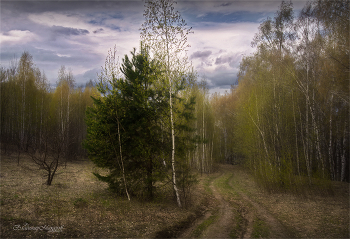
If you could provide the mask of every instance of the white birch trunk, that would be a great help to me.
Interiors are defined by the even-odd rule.
[[[173,186],[175,193],[177,201],[179,207],[181,207],[181,203],[179,194],[178,189],[176,184],[176,180],[175,161],[175,136],[174,125],[172,105],[172,98],[171,81],[169,77],[170,91],[170,115],[171,127],[172,145],[172,174]]]

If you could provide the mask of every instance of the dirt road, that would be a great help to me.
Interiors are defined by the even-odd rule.
[[[196,237],[205,238],[321,238],[349,238],[349,215],[350,211],[349,198],[349,187],[348,183],[336,182],[332,182],[332,189],[331,194],[321,190],[317,192],[313,191],[306,191],[305,194],[300,195],[284,192],[269,193],[260,188],[254,180],[252,175],[240,166],[226,165],[220,165],[218,172],[202,178],[204,190],[210,194],[211,203],[204,216],[197,220],[187,229],[180,236],[180,238],[192,238]]]
[[[181,234],[180,238],[200,237],[203,238],[243,238],[262,237],[285,238],[292,236],[284,226],[269,212],[264,207],[253,200],[242,190],[238,187],[235,187],[233,180],[235,175],[231,167],[224,166],[219,170],[223,173],[214,176],[207,186],[210,190],[215,201],[215,207],[206,213],[204,217],[199,220]]]

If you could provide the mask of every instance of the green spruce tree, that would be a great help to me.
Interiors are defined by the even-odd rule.
[[[155,182],[161,180],[165,177],[167,170],[166,170],[161,156],[166,147],[170,147],[162,137],[161,119],[167,109],[168,105],[163,91],[157,88],[155,82],[161,79],[156,60],[151,60],[147,50],[141,46],[141,50],[138,54],[134,48],[131,60],[126,54],[121,67],[121,71],[125,77],[117,78],[114,76],[109,87],[109,92],[102,97],[94,98],[94,106],[87,110],[87,119],[86,119],[88,130],[85,145],[91,159],[97,166],[110,169],[110,174],[106,176],[95,175],[100,179],[109,183],[111,188],[123,194],[128,189],[131,194],[138,194],[142,195],[147,194],[150,199],[154,194],[154,186]],[[101,93],[106,91],[107,87],[101,83],[99,87]]]

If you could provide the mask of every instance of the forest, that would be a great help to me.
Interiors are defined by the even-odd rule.
[[[345,1],[316,1],[305,6],[297,18],[293,14],[293,9],[291,3],[282,3],[274,19],[266,19],[260,26],[252,42],[257,49],[253,55],[247,56],[241,61],[238,77],[239,84],[232,87],[231,92],[222,97],[214,96],[211,102],[216,110],[215,115],[216,125],[220,125],[215,131],[220,133],[222,143],[216,143],[219,151],[216,155],[221,154],[225,160],[243,160],[267,187],[283,186],[288,188],[302,184],[311,183],[313,178],[318,178],[349,182],[349,36],[349,3]]]
[[[162,198],[162,194],[171,195],[168,199],[179,207],[192,208],[199,184],[211,191],[210,181],[220,168],[225,171],[237,166],[249,174],[259,187],[271,193],[286,193],[297,195],[310,191],[336,191],[333,182],[350,182],[349,165],[349,1],[330,1],[320,0],[307,3],[299,14],[294,14],[292,2],[282,2],[273,18],[266,18],[261,24],[251,43],[255,50],[253,54],[244,56],[240,64],[237,84],[232,84],[230,91],[223,94],[209,94],[208,84],[195,70],[186,54],[189,46],[187,40],[193,31],[175,9],[172,0],[147,1],[144,13],[145,20],[140,29],[140,44],[119,60],[116,49],[111,48],[106,57],[105,63],[96,79],[78,87],[71,69],[63,65],[58,72],[56,85],[51,87],[43,70],[37,68],[30,52],[23,52],[19,60],[13,60],[8,68],[0,67],[1,123],[1,157],[10,156],[17,166],[26,165],[21,161],[28,158],[36,167],[38,174],[43,175],[46,187],[53,187],[62,170],[79,162],[90,160],[96,169],[88,173],[104,185],[108,185],[109,192],[128,201],[154,202]],[[231,187],[236,173],[231,176],[217,183],[224,187]],[[247,229],[237,227],[235,237],[247,236]],[[245,219],[257,230],[254,224],[261,219]],[[227,196],[228,188],[221,197],[215,199],[222,202]],[[84,199],[75,200],[74,204],[85,205]],[[148,234],[127,234],[123,236],[147,236]],[[214,220],[217,216],[213,214],[205,219]],[[295,237],[300,234],[288,233],[284,235]],[[267,237],[262,230],[258,236]],[[243,171],[237,171],[237,175],[243,175]],[[157,234],[160,238],[169,234]],[[169,236],[180,236],[174,233]]]

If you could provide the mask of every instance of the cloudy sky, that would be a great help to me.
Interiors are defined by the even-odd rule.
[[[33,57],[35,65],[45,72],[52,86],[56,86],[57,74],[61,64],[72,70],[77,85],[81,85],[92,79],[96,79],[110,48],[116,47],[120,59],[134,48],[139,46],[140,34],[139,28],[143,22],[144,1],[121,1],[117,0],[103,1],[94,0],[86,1],[35,1],[1,0],[0,60],[1,66],[8,67],[11,60],[15,58],[19,59],[23,51],[28,51]],[[261,22],[269,16],[273,17],[280,4],[277,0],[263,1],[211,1],[179,0],[175,6],[189,26],[193,28],[194,33],[189,36],[188,40],[191,46],[187,54],[199,76],[206,79],[211,92],[223,92],[236,82],[239,63],[243,55],[248,55],[254,51],[250,44]],[[292,1],[296,12],[305,5],[305,1]]]

